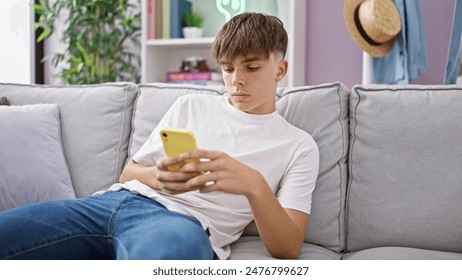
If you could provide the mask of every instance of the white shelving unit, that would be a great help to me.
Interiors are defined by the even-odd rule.
[[[142,18],[141,63],[141,77],[143,83],[158,82],[164,82],[166,71],[179,71],[182,61],[185,57],[198,55],[206,58],[209,67],[217,67],[213,63],[211,56],[211,46],[214,39],[213,37],[195,39],[161,39],[147,40],[147,21],[146,0],[142,0]],[[305,69],[306,33],[305,29],[306,19],[306,0],[277,0],[279,7],[278,17],[283,21],[289,37],[288,51],[286,57],[289,62],[289,70],[287,75],[284,80],[280,83],[280,86],[299,86],[305,84]]]

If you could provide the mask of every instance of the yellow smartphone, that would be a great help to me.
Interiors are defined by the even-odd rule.
[[[186,129],[172,128],[168,128],[160,130],[160,136],[162,140],[165,152],[168,157],[175,157],[185,152],[191,151],[197,149],[195,137],[192,131]],[[169,171],[178,171],[182,164],[176,164],[169,167]],[[197,160],[190,160],[187,162],[194,161],[199,161]]]

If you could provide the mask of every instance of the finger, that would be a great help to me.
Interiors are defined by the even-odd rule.
[[[207,161],[189,160],[183,164],[179,170],[179,171],[184,172],[201,172],[214,171],[218,169],[219,167],[219,163],[218,165],[216,161]]]
[[[210,173],[204,173],[206,174],[196,176],[190,179],[186,182],[186,185],[191,188],[196,188],[201,189],[210,185],[212,185],[216,184],[217,180],[217,178],[216,174]]]
[[[167,157],[162,159],[156,163],[157,168],[163,170],[168,170],[168,168],[169,166],[182,163],[184,161],[179,157]]]
[[[189,159],[208,159],[212,160],[216,159],[225,155],[224,153],[220,151],[216,151],[206,150],[197,149],[192,151],[186,152],[182,154],[179,156],[183,161]]]
[[[184,182],[200,174],[199,172],[192,172],[188,173],[184,172],[180,172],[168,171],[158,170],[157,174],[156,175],[157,180],[161,182]]]
[[[176,194],[183,193],[196,190],[199,189],[199,186],[194,186],[188,185],[184,183],[180,182],[167,182],[160,185],[161,190],[167,193],[172,194]]]
[[[199,188],[199,191],[202,193],[207,193],[215,191],[221,191],[220,187],[218,183],[214,181],[209,181],[211,182],[207,182],[203,187]]]

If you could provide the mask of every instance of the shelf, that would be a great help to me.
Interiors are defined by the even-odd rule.
[[[208,38],[186,39],[182,38],[172,39],[161,39],[147,40],[146,43],[147,46],[157,46],[172,47],[179,46],[177,47],[191,46],[204,47],[211,46],[214,40],[213,36]]]
[[[206,59],[208,66],[212,69],[219,69],[212,57],[211,50],[215,35],[224,23],[223,18],[217,10],[215,14],[211,13],[206,17],[208,21],[206,24],[210,30],[205,34],[212,34],[205,38],[189,39],[180,38],[172,39],[161,39],[147,40],[147,0],[142,0],[142,12],[141,67],[141,79],[142,83],[160,82],[165,82],[165,73],[169,71],[178,71],[184,58],[192,56],[200,56]],[[272,7],[276,9],[276,15],[283,21],[287,31],[289,39],[287,53],[286,57],[289,63],[288,75],[279,83],[279,86],[297,86],[305,84],[305,70],[306,34],[305,28],[306,22],[306,1],[300,0],[255,0],[248,4],[249,11],[259,11],[266,7]],[[198,7],[205,9],[209,9],[205,1],[191,0]],[[216,2],[212,0],[207,1]]]

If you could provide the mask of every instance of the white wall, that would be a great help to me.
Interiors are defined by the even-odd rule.
[[[54,67],[51,62],[52,60],[52,56],[57,53],[62,53],[66,49],[66,45],[61,41],[62,36],[60,34],[64,33],[65,27],[65,20],[69,13],[65,10],[63,10],[55,22],[55,26],[54,33],[48,38],[44,42],[44,53],[45,57],[49,56],[51,57],[44,62],[44,83],[51,85],[58,85],[62,84],[61,78],[59,76],[61,69],[65,67],[65,63],[61,63],[58,67]],[[55,2],[53,0],[49,2],[51,3]]]
[[[34,47],[32,35],[33,35],[32,13],[30,4],[31,0],[0,0],[0,36],[1,40],[0,47],[0,82],[25,83],[34,83]]]

